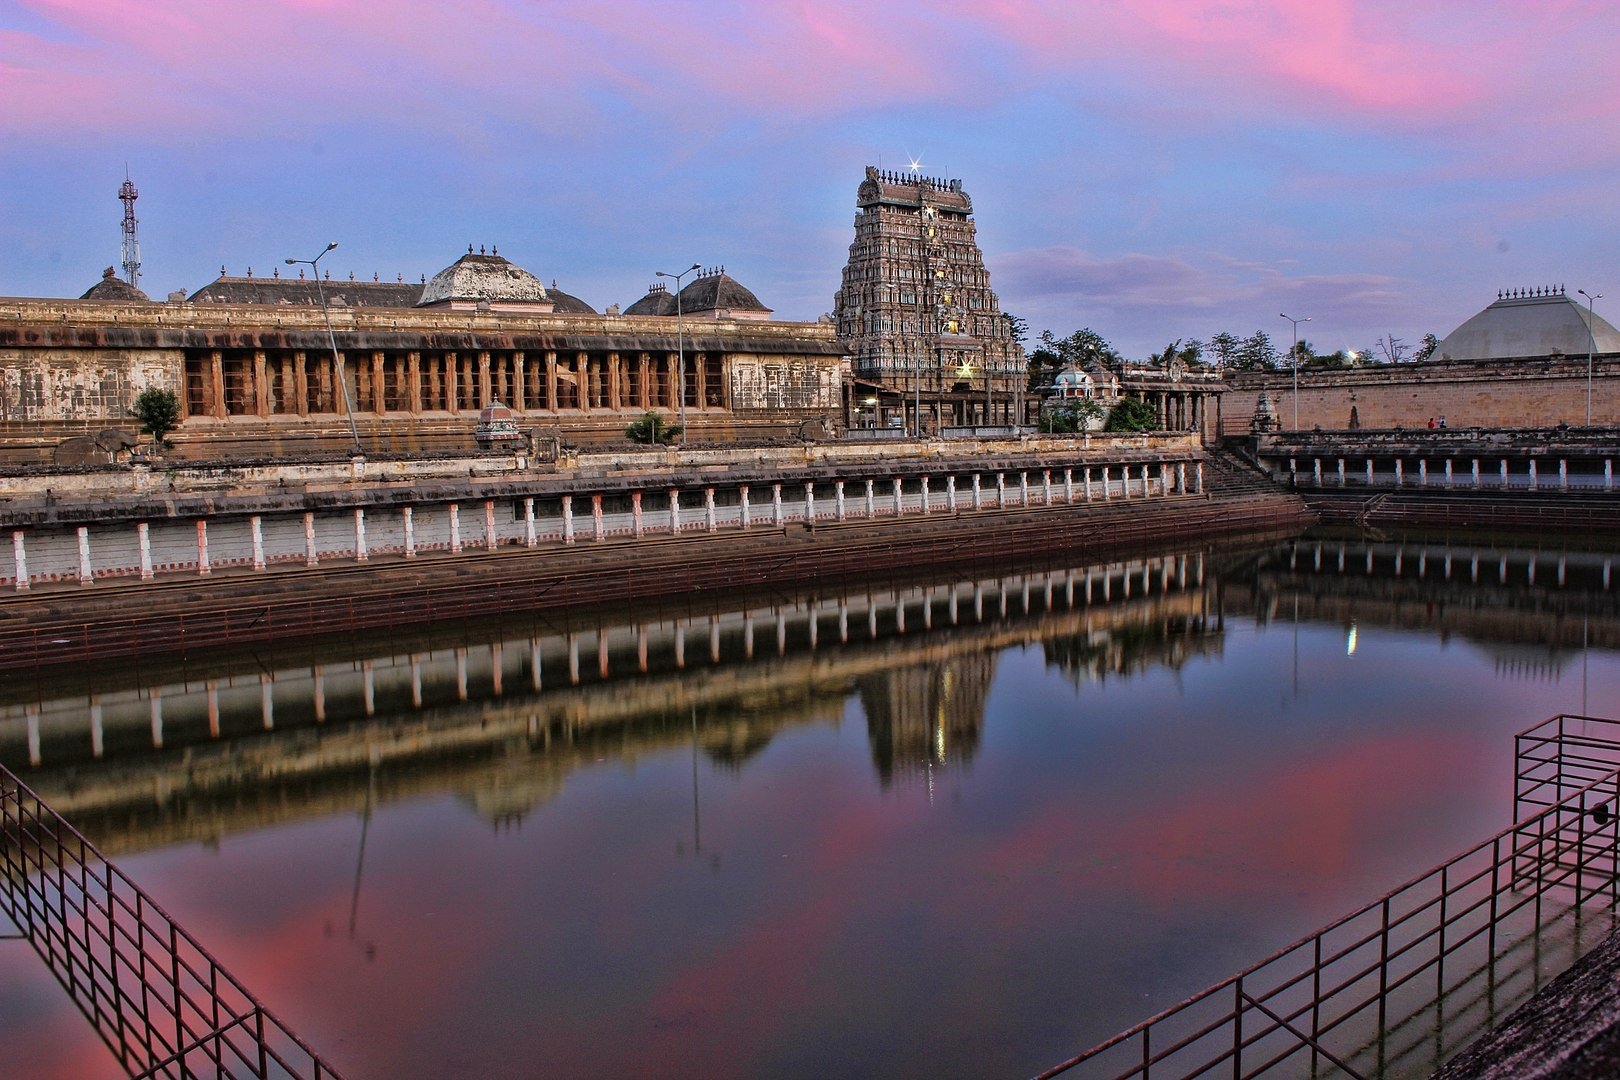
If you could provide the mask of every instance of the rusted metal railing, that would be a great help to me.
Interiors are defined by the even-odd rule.
[[[30,942],[131,1077],[191,1078],[200,1076],[339,1080],[340,1074],[270,1012],[193,938],[74,828],[9,771],[0,766],[0,909]]]
[[[1078,1069],[1086,1076],[1141,1078],[1228,1075],[1239,1079],[1264,1075],[1424,1076],[1534,990],[1548,968],[1574,960],[1605,931],[1612,927],[1620,893],[1620,721],[1559,715],[1519,735],[1515,825],[1254,966],[1044,1072],[1043,1079]]]

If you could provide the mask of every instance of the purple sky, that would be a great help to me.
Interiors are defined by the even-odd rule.
[[[1060,334],[1089,324],[1135,357],[1175,339],[1290,329],[1277,312],[1313,316],[1305,335],[1323,350],[1450,331],[1507,287],[1555,284],[1609,294],[1618,314],[1616,165],[1620,160],[1620,7],[1609,0],[1148,0],[951,3],[570,2],[362,0],[6,0],[0,21],[0,295],[77,296],[119,259],[119,189],[126,163],[138,189],[146,292],[194,291],[226,268],[263,274],[334,239],[333,274],[430,276],[474,244],[496,244],[505,256],[600,308],[640,297],[656,271],[722,263],[782,318],[813,318],[830,309],[852,233],[855,188],[867,163],[898,169],[920,156],[925,174],[961,177],[975,201],[981,244],[1003,307]]]

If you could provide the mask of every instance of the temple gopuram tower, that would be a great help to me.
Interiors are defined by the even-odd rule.
[[[959,181],[868,169],[858,190],[855,235],[834,304],[835,332],[854,366],[850,416],[857,427],[901,427],[920,435],[948,426],[1013,424],[1023,417],[1028,364],[992,289],[976,239],[972,202]]]

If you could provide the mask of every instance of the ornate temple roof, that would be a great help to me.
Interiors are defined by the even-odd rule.
[[[554,278],[546,291],[553,304],[554,312],[582,314],[599,314],[593,307],[577,297],[560,290]]]
[[[496,252],[475,254],[469,244],[468,253],[435,275],[426,283],[417,306],[469,307],[484,304],[491,306],[536,311],[551,311],[554,307],[545,287],[535,275],[511,263]]]
[[[676,312],[676,303],[674,294],[670,293],[661,281],[649,286],[647,294],[627,307],[623,313],[630,316],[674,316]]]
[[[1588,328],[1589,308],[1557,286],[1527,289],[1512,289],[1499,293],[1497,300],[1455,329],[1441,341],[1433,357],[1438,360],[1479,360],[1542,357],[1558,354],[1570,356],[1584,355],[1590,350],[1597,353],[1620,353],[1620,331],[1600,316],[1594,316]]]
[[[681,313],[715,318],[765,319],[772,313],[752,292],[726,273],[723,266],[706,269],[679,293]]]
[[[319,305],[319,295],[314,278],[268,277],[225,275],[223,267],[221,276],[188,297],[191,302],[263,305]],[[423,288],[421,283],[346,280],[327,277],[322,283],[327,301],[334,306],[378,308],[409,308],[415,304]]]
[[[884,171],[868,166],[857,194],[857,205],[864,209],[880,205],[914,209],[926,204],[940,210],[963,215],[971,215],[973,211],[971,199],[963,189],[961,180],[925,177],[918,173],[900,173]]]
[[[129,302],[148,302],[150,298],[142,291],[135,286],[117,277],[113,267],[107,267],[104,271],[102,279],[81,296],[83,300]]]

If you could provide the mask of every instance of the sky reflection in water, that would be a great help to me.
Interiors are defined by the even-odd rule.
[[[1016,587],[995,641],[981,629],[950,630],[940,601],[927,631],[914,604],[903,636],[887,613],[875,643],[860,612],[843,647],[828,607],[812,654],[801,623],[788,628],[779,659],[773,617],[762,607],[754,661],[711,665],[701,627],[687,634],[686,669],[646,712],[624,704],[652,676],[625,669],[629,637],[615,639],[612,686],[576,706],[576,732],[462,750],[337,781],[275,790],[257,826],[219,802],[75,818],[268,1005],[354,1077],[982,1075],[1027,1075],[1191,994],[1502,827],[1510,816],[1512,733],[1556,711],[1580,711],[1584,676],[1592,713],[1613,712],[1620,667],[1609,647],[1580,655],[1581,616],[1551,612],[1543,591],[1457,584],[1438,606],[1408,594],[1409,567],[1392,595],[1331,574],[1289,580],[1284,555],[1209,565],[1204,587],[1099,602],[1090,633],[1049,617],[1023,616]],[[0,1053],[14,1076],[118,1076],[110,1057],[25,943],[0,943]],[[535,702],[510,649],[502,697],[474,663],[468,695],[490,717]],[[76,763],[75,784],[94,787],[99,772],[170,761],[148,749],[119,763]],[[1521,636],[1574,635],[1574,649],[1501,642],[1504,606]],[[224,834],[216,844],[182,840],[185,815],[214,814]],[[1589,597],[1599,641],[1619,627],[1609,595]],[[17,768],[14,712],[0,712],[0,748]],[[546,656],[547,695],[566,695],[555,650]],[[597,680],[594,637],[585,635],[581,683]],[[1321,616],[1357,602],[1354,655],[1345,619]],[[52,799],[50,739],[39,786]],[[726,624],[722,651],[736,656],[738,628]],[[626,715],[593,728],[589,717],[616,707]],[[299,709],[277,700],[282,724]]]

